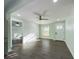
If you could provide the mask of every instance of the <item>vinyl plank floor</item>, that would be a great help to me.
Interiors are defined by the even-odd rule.
[[[41,40],[33,42],[28,42],[22,45],[23,44],[20,44],[13,48],[14,51],[17,55],[18,56],[10,57],[5,58],[5,59],[9,58],[7,59],[73,59],[73,58],[70,52],[65,43],[66,42],[60,41],[56,41],[48,39],[41,39]]]

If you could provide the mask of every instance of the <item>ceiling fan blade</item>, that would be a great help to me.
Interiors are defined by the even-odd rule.
[[[43,20],[49,20],[47,19],[40,19]]]
[[[41,14],[36,12],[33,13],[36,15],[41,16]]]
[[[42,14],[35,12],[33,13],[38,16],[39,16],[39,20],[49,20],[45,18],[42,17],[46,14],[47,10],[46,10],[42,13],[44,14]]]
[[[39,16],[39,20],[43,19],[41,17],[43,16]]]
[[[49,20],[41,17],[43,16],[39,16],[39,20]]]

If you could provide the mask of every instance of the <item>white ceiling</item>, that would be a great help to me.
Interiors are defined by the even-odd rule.
[[[25,5],[26,5],[32,2],[33,1],[35,0],[4,0],[4,4],[5,12],[11,13],[12,12],[16,10],[17,10]]]
[[[35,0],[30,3],[26,4],[23,6],[21,6],[23,7],[16,10],[16,11],[11,14],[17,16],[17,14],[18,14],[22,15],[18,17],[21,17],[26,20],[29,20],[34,21],[38,20],[37,16],[33,14],[35,13],[33,12],[43,13],[44,10],[47,10],[47,12],[45,16],[47,18],[51,21],[54,21],[58,19],[62,20],[63,19],[69,16],[73,16],[71,15],[75,12],[73,12],[74,8],[74,0],[58,0],[58,2],[57,3],[53,3],[52,0]],[[25,1],[26,3],[26,0]]]

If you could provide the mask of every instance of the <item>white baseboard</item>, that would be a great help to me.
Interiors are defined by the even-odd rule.
[[[73,52],[69,46],[67,42],[68,41],[64,41],[66,44],[69,50],[73,57],[74,57],[74,53]]]

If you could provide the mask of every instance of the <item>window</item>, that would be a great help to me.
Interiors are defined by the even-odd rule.
[[[61,25],[59,25],[56,27],[58,30],[63,28],[63,26]]]

